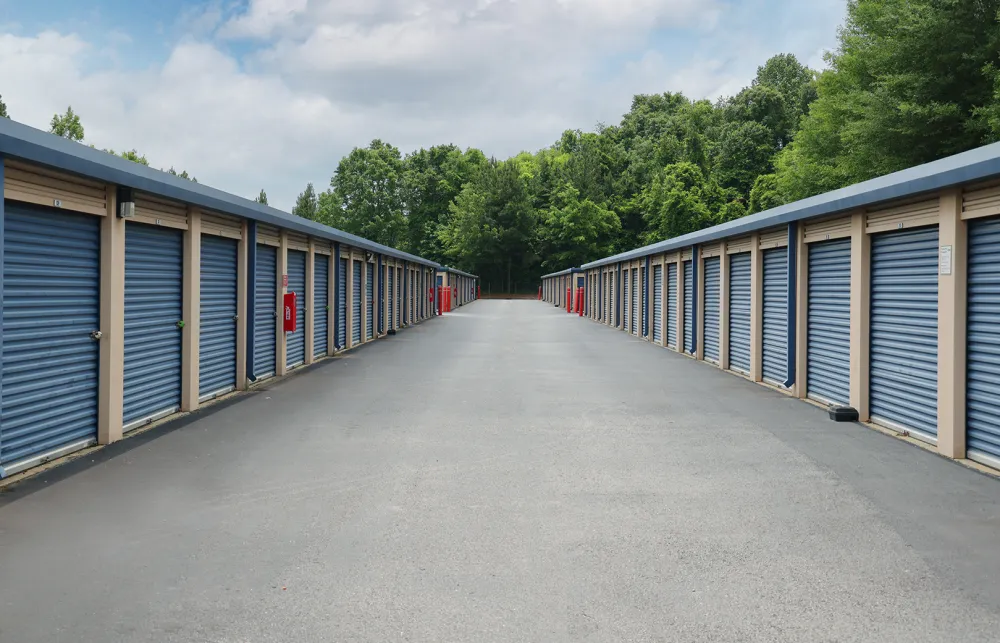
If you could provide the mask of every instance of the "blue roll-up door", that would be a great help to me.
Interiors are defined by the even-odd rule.
[[[630,275],[630,271],[626,269],[624,272],[623,280],[624,286],[624,304],[623,327],[627,332],[631,325],[631,291],[630,286],[631,282]]]
[[[677,278],[677,262],[667,263],[666,286],[667,295],[665,304],[666,308],[667,332],[667,336],[666,340],[669,347],[676,349],[678,345],[678,335],[677,331],[678,327],[677,293],[678,289]]]
[[[326,356],[328,349],[329,315],[330,308],[329,293],[329,274],[330,256],[317,253],[314,257],[314,303],[313,318],[314,340],[314,357]]]
[[[199,397],[204,398],[234,390],[236,385],[237,270],[238,258],[238,240],[204,234],[201,239],[200,329],[199,340]]]
[[[787,378],[787,304],[788,298],[787,247],[764,250],[763,255],[763,320],[762,363],[763,379],[773,384],[782,386]]]
[[[395,307],[395,267],[389,267],[388,274],[388,309],[389,329],[395,329],[395,317],[394,313]]]
[[[719,321],[720,313],[721,261],[720,257],[712,257],[704,259],[704,357],[708,360],[718,363],[720,352],[720,328]]]
[[[749,375],[750,371],[751,315],[751,253],[729,254],[730,269],[729,316],[729,369]]]
[[[871,258],[870,363],[870,416],[876,421],[936,437],[937,386],[938,229],[934,227],[872,236]]]
[[[366,271],[365,284],[366,310],[366,337],[369,341],[374,338],[374,272],[372,264],[365,264]]]
[[[286,333],[286,366],[290,368],[305,363],[305,323],[306,315],[310,314],[307,308],[306,277],[306,265],[307,253],[299,250],[287,250],[287,263],[288,279],[287,292],[294,292],[296,296],[297,318],[296,330],[291,333]]]
[[[277,248],[257,243],[255,286],[254,335],[254,374],[257,379],[275,374],[276,368],[277,304]]]
[[[850,322],[851,240],[847,238],[814,243],[808,246],[807,367],[807,395],[812,399],[829,404],[849,405],[850,391]]]
[[[402,269],[398,267],[396,269],[396,291],[395,295],[396,299],[396,329],[401,328],[402,324]]]
[[[0,465],[8,475],[66,453],[88,446],[96,441],[98,421],[99,345],[90,335],[100,329],[100,217],[56,211],[6,202],[4,210],[2,317],[3,389],[0,401]]]
[[[653,280],[652,321],[653,326],[652,331],[652,338],[655,343],[662,343],[662,321],[663,299],[663,283],[662,266],[657,265],[653,267]]]
[[[967,448],[972,459],[983,453],[995,462],[1000,456],[1000,219],[980,219],[970,222],[968,230],[968,257],[967,400],[966,416]]]
[[[630,330],[631,334],[638,336],[638,320],[641,315],[641,310],[639,304],[638,269],[631,270],[631,300],[630,323]]]
[[[181,399],[182,332],[177,322],[183,321],[183,232],[177,229],[127,222],[125,247],[124,356],[124,402],[123,419],[126,430],[179,410]]]
[[[337,280],[338,294],[338,311],[339,325],[337,329],[337,342],[342,350],[347,344],[347,326],[348,322],[347,313],[347,282],[348,260],[342,257],[339,261]]]
[[[683,262],[684,296],[683,309],[684,307],[684,351],[690,353],[695,353],[694,336],[694,310],[693,305],[694,287],[692,265],[692,260],[687,260]]]
[[[363,265],[361,261],[355,260],[353,264],[352,293],[353,297],[352,306],[352,340],[355,345],[361,343],[362,337],[362,275]]]

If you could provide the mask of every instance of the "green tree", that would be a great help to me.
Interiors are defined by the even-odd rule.
[[[784,150],[777,164],[779,190],[785,200],[793,200],[958,153],[997,139],[990,117],[997,103],[995,70],[1000,62],[1000,0],[852,0],[848,3],[846,22],[839,34],[839,48],[826,58],[830,68],[818,77],[818,95],[793,144]]]
[[[472,149],[463,152],[455,145],[440,145],[417,151],[407,155],[403,162],[403,174],[401,188],[403,205],[407,223],[407,237],[406,249],[421,256],[438,261],[443,261],[445,256],[438,232],[449,216],[451,204],[461,192],[464,185],[474,178],[486,163],[486,158],[480,150]]]
[[[646,221],[648,226],[644,242],[653,243],[699,230],[719,222],[718,212],[725,203],[731,200],[731,195],[722,190],[705,176],[701,168],[689,161],[668,166],[654,178],[650,187],[644,192],[643,201]]]
[[[292,214],[315,221],[318,220],[318,209],[319,211],[318,199],[312,183],[310,181],[304,191],[298,195],[296,202],[292,210]]]
[[[265,205],[269,204],[268,203],[266,192],[262,188],[259,194],[254,200],[258,203]]]
[[[784,203],[778,188],[777,176],[774,174],[768,174],[757,177],[750,192],[749,209],[749,213],[755,213],[774,208]]]
[[[405,239],[406,229],[401,188],[403,164],[399,150],[393,146],[376,139],[366,148],[356,148],[341,160],[331,181],[331,196],[319,200],[321,217],[346,231],[392,247],[399,247]]]
[[[542,267],[553,271],[569,266],[575,266],[611,253],[620,230],[620,221],[615,213],[595,203],[588,198],[581,198],[580,191],[568,182],[557,194],[552,208],[543,213],[540,232]]]
[[[111,149],[103,150],[108,153],[136,163],[145,166],[149,166],[149,163],[145,156],[140,154],[134,149],[128,151],[124,151],[120,154]]]
[[[171,166],[166,172],[181,179],[189,180],[195,183],[198,183],[197,179],[193,176],[189,175],[187,171],[185,170],[179,173]]]
[[[8,114],[7,108],[6,104],[2,101],[2,96],[0,96],[0,117],[6,118],[10,118]]]
[[[63,115],[55,114],[50,121],[50,133],[71,140],[79,142],[84,139],[84,128],[79,117],[70,106]]]

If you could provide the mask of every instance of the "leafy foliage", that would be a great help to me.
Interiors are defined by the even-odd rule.
[[[258,203],[266,205],[268,204],[267,196],[265,191],[262,188],[259,194],[254,200]]]
[[[64,114],[54,114],[50,122],[50,133],[78,142],[84,141],[84,128],[81,123],[79,115],[74,112],[70,105]]]
[[[6,118],[10,118],[8,114],[7,108],[6,104],[2,101],[2,95],[0,95],[0,117]]]

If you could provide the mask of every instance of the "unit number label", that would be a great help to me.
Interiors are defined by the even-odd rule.
[[[952,245],[941,245],[939,251],[939,275],[951,275],[952,271]]]

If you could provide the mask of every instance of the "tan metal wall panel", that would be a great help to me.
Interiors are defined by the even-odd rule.
[[[808,243],[833,239],[850,237],[852,216],[850,214],[831,218],[816,220],[806,221],[803,225],[805,243]]]
[[[242,220],[238,218],[212,212],[202,211],[201,216],[201,220],[202,234],[205,234],[235,239],[242,239]]]
[[[679,258],[679,253],[676,251],[672,251],[674,252],[665,253],[664,258],[664,263],[676,263]]]
[[[683,250],[680,254],[680,259],[683,261],[692,260],[692,252],[690,248]]]
[[[278,228],[262,224],[258,224],[257,229],[257,242],[269,246],[280,246],[280,238]]]
[[[940,204],[939,197],[936,196],[932,198],[866,212],[866,232],[870,234],[887,231],[938,224]]]
[[[745,252],[749,252],[751,250],[752,242],[752,237],[749,235],[726,240],[726,254],[733,254]]]
[[[185,230],[188,228],[188,207],[183,203],[169,200],[143,193],[135,196],[135,221],[144,223]]]
[[[759,249],[765,249],[783,247],[788,245],[788,228],[782,227],[761,232],[759,236]]]
[[[701,256],[704,258],[720,256],[722,252],[722,242],[714,242],[712,243],[708,243],[701,246]]]
[[[103,183],[15,161],[5,160],[4,198],[13,200],[76,211],[101,216],[107,215],[107,189]]]
[[[332,244],[328,240],[320,239],[313,239],[314,245],[314,249],[315,253],[321,254],[328,255],[332,254]]]
[[[1000,211],[1000,184],[989,186],[969,186],[962,195],[962,218],[967,219],[998,215]]]
[[[287,232],[288,244],[288,248],[291,249],[304,251],[308,251],[308,237],[305,235],[293,232]]]

